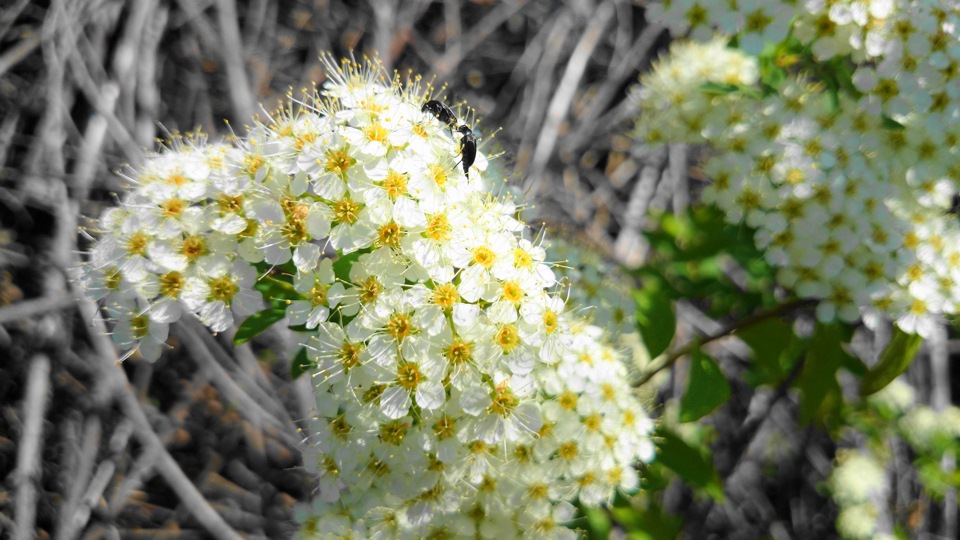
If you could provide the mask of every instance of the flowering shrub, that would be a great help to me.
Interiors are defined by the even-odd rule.
[[[777,281],[803,298],[818,299],[817,316],[822,321],[855,321],[866,310],[890,315],[905,332],[928,336],[937,317],[956,314],[960,305],[960,228],[953,210],[960,180],[958,164],[960,100],[960,11],[945,4],[916,1],[829,2],[768,2],[756,0],[727,3],[678,0],[652,5],[646,14],[678,35],[689,34],[695,42],[679,41],[641,82],[637,136],[651,142],[684,142],[708,146],[702,168],[712,182],[703,193],[704,200],[721,208],[730,224],[744,223],[757,230],[754,240],[768,262],[778,268]]]
[[[331,80],[303,106],[254,126],[246,139],[230,145],[181,140],[172,150],[151,157],[130,179],[133,185],[118,207],[105,212],[99,222],[101,235],[81,273],[84,285],[114,319],[117,345],[153,361],[160,355],[169,324],[192,315],[217,332],[240,324],[236,340],[245,340],[282,319],[299,332],[302,348],[294,368],[311,374],[317,405],[304,448],[305,465],[320,478],[313,508],[304,514],[303,536],[422,537],[437,534],[502,538],[574,536],[563,524],[572,518],[574,498],[589,507],[610,501],[616,491],[638,488],[635,463],[652,459],[651,423],[625,381],[625,368],[598,328],[579,319],[555,292],[557,281],[541,244],[530,240],[512,202],[486,193],[482,179],[487,161],[480,152],[466,175],[460,167],[457,133],[421,108],[429,89],[385,81],[377,67],[327,62]]]
[[[941,468],[944,457],[956,455],[960,430],[960,409],[950,406],[938,412],[927,406],[916,403],[913,388],[902,382],[896,381],[857,406],[850,407],[844,412],[846,425],[857,427],[854,437],[846,437],[864,448],[857,450],[846,448],[837,451],[837,463],[824,485],[839,509],[836,526],[842,538],[894,538],[897,530],[909,530],[916,525],[911,524],[890,494],[896,490],[912,495],[920,490],[934,500],[943,500],[949,490],[960,482],[953,470]],[[897,466],[892,463],[899,448],[909,447],[913,467],[905,474],[893,474]]]

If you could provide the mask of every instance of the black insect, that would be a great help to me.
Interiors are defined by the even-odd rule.
[[[442,122],[448,125],[452,128],[458,123],[457,118],[449,107],[440,101],[436,100],[430,100],[423,104],[421,111],[430,113]]]
[[[468,173],[469,169],[473,164],[476,158],[477,148],[477,140],[475,135],[471,128],[466,125],[460,125],[457,129],[462,135],[460,142],[460,151],[463,168],[465,175],[469,175]]]

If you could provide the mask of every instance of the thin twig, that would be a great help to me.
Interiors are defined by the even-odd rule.
[[[85,320],[92,321],[88,333],[97,351],[98,367],[101,374],[101,382],[112,391],[126,417],[133,422],[136,436],[141,445],[151,448],[158,456],[157,468],[161,475],[191,513],[204,528],[217,538],[233,540],[241,540],[241,538],[210,505],[193,484],[164,446],[158,435],[155,433],[120,367],[116,352],[107,335],[105,325],[95,305],[89,300],[84,300],[80,305],[82,314]]]
[[[435,64],[438,82],[443,82],[463,61],[466,55],[483,43],[485,39],[506,21],[526,6],[528,2],[521,0],[515,0],[500,3],[486,14],[481,20],[471,26],[469,30],[463,34],[461,42],[454,46],[449,46],[444,54]]]
[[[12,47],[0,56],[0,77],[14,66],[32,53],[41,44],[41,37],[40,33],[33,33],[23,38]]]
[[[690,192],[688,178],[688,148],[686,144],[682,143],[669,144],[668,170],[673,190],[672,209],[675,214],[683,214],[687,209],[689,205]]]
[[[929,340],[929,352],[931,367],[931,405],[934,410],[942,411],[951,405],[950,385],[950,371],[946,328],[939,322]],[[941,533],[945,538],[956,538],[958,526],[958,497],[956,489],[948,488],[944,496],[943,505],[943,519]],[[952,474],[956,468],[956,456],[951,452],[947,452],[942,456],[940,467],[946,475]]]
[[[99,416],[90,416],[85,423],[84,427],[82,447],[76,452],[71,452],[76,461],[72,468],[63,470],[69,477],[68,487],[65,503],[61,506],[57,529],[57,538],[75,538],[78,532],[85,524],[89,516],[89,509],[85,513],[80,510],[81,498],[92,477],[94,460],[100,446],[101,426]]]
[[[640,377],[638,381],[633,383],[633,387],[638,387],[647,382],[658,373],[670,366],[681,358],[695,351],[704,345],[727,336],[737,331],[771,318],[780,316],[790,312],[814,305],[817,300],[803,299],[783,304],[752,314],[732,323],[716,333],[693,340],[681,347],[663,355],[660,364]]]
[[[551,19],[551,28],[545,39],[542,54],[529,58],[535,61],[536,69],[532,87],[527,86],[523,102],[521,106],[523,122],[522,137],[517,151],[514,175],[520,177],[524,175],[532,157],[537,131],[537,126],[541,125],[542,119],[549,102],[550,91],[556,87],[553,78],[553,71],[560,58],[569,33],[573,26],[573,17],[567,10],[563,10],[556,16]]]
[[[42,435],[43,421],[47,407],[50,382],[50,360],[45,354],[37,354],[31,359],[23,408],[24,425],[18,451],[16,475],[17,495],[15,515],[17,526],[14,536],[14,540],[26,540],[34,538],[38,490],[41,472],[40,466],[42,454]]]
[[[69,296],[45,296],[39,298],[23,301],[0,308],[0,324],[16,321],[69,307],[75,303],[75,300]]]
[[[217,0],[217,6],[218,24],[222,41],[221,48],[227,72],[229,93],[237,118],[241,122],[248,122],[254,116],[255,108],[255,100],[250,87],[243,58],[244,50],[239,30],[237,10],[234,0]]]
[[[191,353],[196,358],[201,369],[207,372],[214,385],[224,396],[228,400],[232,402],[246,415],[259,425],[272,427],[285,442],[295,448],[299,443],[299,439],[290,432],[293,427],[292,423],[285,423],[280,420],[244,391],[230,376],[222,366],[217,362],[212,353],[197,334],[197,330],[189,327],[185,324],[178,324],[176,328],[180,329],[177,335]]]
[[[620,127],[619,123],[604,121],[601,113],[606,110],[626,80],[641,64],[645,62],[653,45],[665,29],[658,25],[652,24],[645,27],[628,51],[621,57],[614,59],[614,65],[609,71],[602,84],[593,97],[588,108],[581,116],[583,121],[564,143],[563,151],[572,152],[595,139],[598,130],[604,127]]]
[[[601,39],[603,32],[614,13],[614,7],[608,2],[604,2],[595,12],[571,55],[565,71],[550,102],[545,120],[533,154],[528,176],[523,191],[535,194],[543,179],[543,175],[550,157],[553,153],[559,133],[560,125],[566,116],[587,66],[588,60]]]
[[[189,326],[195,336],[199,337],[206,349],[212,355],[206,357],[214,359],[223,370],[224,375],[232,380],[235,374],[237,384],[266,410],[283,424],[291,424],[292,420],[276,394],[266,390],[263,386],[270,387],[269,383],[265,381],[263,385],[257,383],[255,376],[242,369],[235,369],[237,362],[248,363],[252,369],[256,364],[256,360],[248,347],[234,349],[232,355],[228,350],[225,345],[215,338],[195,319],[184,318],[179,322]],[[231,329],[223,334],[223,338],[235,334],[235,330]],[[260,371],[261,377],[264,372]]]

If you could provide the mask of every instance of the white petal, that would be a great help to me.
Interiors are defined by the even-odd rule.
[[[446,397],[445,391],[441,383],[437,381],[428,381],[418,385],[416,392],[416,402],[422,409],[429,410],[435,410],[443,405]]]
[[[294,252],[293,259],[295,265],[298,270],[305,273],[311,272],[316,266],[320,257],[320,247],[311,243],[303,243],[298,246]]]
[[[539,408],[536,403],[530,402],[526,402],[514,409],[512,416],[519,425],[517,426],[524,429],[529,433],[536,432],[543,426],[543,422]]]
[[[381,411],[387,416],[392,419],[399,419],[406,415],[412,403],[409,392],[401,387],[395,386],[386,389],[380,397],[380,403]]]
[[[152,320],[163,323],[169,323],[174,322],[180,319],[182,311],[181,303],[171,298],[165,298],[154,304],[150,309],[149,313]]]
[[[308,213],[306,220],[306,228],[308,233],[315,239],[320,239],[326,237],[330,232],[331,225],[330,216],[330,210],[322,206],[317,206]]]
[[[394,203],[393,210],[393,219],[400,225],[405,228],[419,228],[426,226],[426,218],[423,212],[417,203],[410,199],[404,198],[400,198]]]
[[[247,220],[236,214],[228,214],[228,215],[215,219],[210,226],[215,230],[227,234],[235,235],[244,231],[247,227]]]
[[[484,411],[492,402],[488,391],[481,387],[470,387],[464,391],[460,399],[461,407],[465,413],[474,416],[478,415]]]
[[[215,332],[221,332],[226,330],[234,323],[233,315],[228,306],[222,301],[217,301],[205,304],[201,307],[199,315],[202,322]]]
[[[452,311],[453,321],[458,328],[465,328],[473,325],[479,315],[480,310],[478,305],[474,304],[457,303],[454,306]]]
[[[266,199],[256,199],[250,204],[249,215],[258,220],[265,223],[283,223],[285,219],[283,211],[279,203],[275,201]]]
[[[512,373],[519,375],[527,374],[531,372],[536,364],[536,358],[522,350],[517,350],[509,357],[509,367]]]

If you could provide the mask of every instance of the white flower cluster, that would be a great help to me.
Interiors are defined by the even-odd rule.
[[[317,406],[304,449],[306,467],[319,476],[319,490],[301,531],[304,537],[418,538],[422,537],[571,538],[572,500],[594,507],[610,500],[617,491],[638,488],[636,464],[653,458],[652,425],[626,381],[625,368],[612,349],[602,344],[601,330],[578,319],[555,291],[557,280],[541,245],[527,238],[528,227],[517,219],[514,203],[485,193],[481,176],[487,161],[480,153],[466,175],[461,168],[457,133],[420,107],[426,101],[416,80],[401,91],[398,78],[387,84],[377,68],[348,63],[339,68],[328,61],[331,79],[311,102],[252,129],[249,138],[233,146],[187,145],[153,157],[133,179],[136,187],[100,221],[103,233],[81,278],[116,318],[120,344],[154,359],[171,323],[189,311],[215,331],[223,331],[261,306],[256,270],[283,265],[292,273],[292,288],[299,294],[286,305],[287,322],[300,330],[312,370]]]
[[[855,60],[878,55],[889,38],[889,31],[885,26],[891,24],[891,18],[903,13],[907,3],[902,0],[735,0],[721,2],[706,0],[664,0],[649,6],[646,16],[649,21],[666,26],[674,36],[688,35],[699,41],[705,41],[717,32],[738,37],[740,47],[749,54],[758,55],[767,45],[779,43],[791,35],[808,46],[817,58],[827,59],[840,55],[854,54]],[[920,1],[910,3],[924,6],[924,13],[932,12],[941,13],[951,10],[945,3]],[[920,28],[932,29],[937,25],[927,17],[919,16],[912,25]]]
[[[889,487],[885,469],[872,455],[852,450],[840,450],[838,454],[838,462],[828,478],[826,485],[839,508],[839,514],[836,522],[838,531],[843,538],[856,539],[875,538],[877,533],[877,504],[885,505],[885,497]]]
[[[864,309],[875,309],[896,319],[901,329],[927,337],[938,317],[960,311],[960,223],[951,211],[960,183],[960,9],[939,3],[895,1],[784,2],[739,1],[703,9],[703,2],[683,0],[662,4],[663,21],[677,32],[692,31],[708,43],[678,45],[641,82],[638,136],[652,142],[687,142],[711,147],[702,169],[714,182],[704,191],[704,199],[722,208],[731,224],[745,222],[758,230],[755,241],[778,271],[778,281],[802,297],[821,300],[816,312],[821,320],[856,320]],[[750,54],[785,37],[787,30],[820,61],[832,58],[832,63],[789,70],[799,60],[787,54],[773,59],[789,69],[769,88],[755,84],[761,64]],[[728,38],[711,37],[714,28],[735,36],[740,49],[725,47]],[[781,21],[793,21],[793,26],[781,28]]]
[[[547,248],[547,259],[557,263],[553,268],[564,288],[563,294],[570,309],[577,309],[588,305],[590,310],[583,314],[592,323],[604,329],[607,335],[615,340],[620,337],[637,332],[634,315],[636,308],[636,304],[631,295],[631,282],[629,276],[619,271],[616,265],[608,261],[595,249],[591,249],[588,245],[558,235],[551,239]]]

